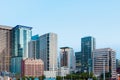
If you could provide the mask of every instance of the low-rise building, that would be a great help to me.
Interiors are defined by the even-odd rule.
[[[42,60],[40,59],[36,59],[29,58],[22,60],[22,67],[21,65],[22,71],[22,76],[30,76],[37,77],[45,75],[44,74],[44,64]]]
[[[12,78],[8,76],[0,76],[0,80],[12,80]]]
[[[71,73],[69,72],[71,72],[69,68],[65,67],[61,67],[58,71],[58,76],[66,76],[66,75]]]
[[[44,71],[44,76],[47,78],[56,78],[57,74],[57,71]]]

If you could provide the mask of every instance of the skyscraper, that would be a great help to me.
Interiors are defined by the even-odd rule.
[[[116,68],[120,68],[120,60],[118,59],[116,59]]]
[[[44,70],[47,71],[56,70],[57,68],[57,34],[53,33],[48,33],[46,34],[45,34],[39,37],[41,38],[39,39],[40,45],[40,59],[42,59],[44,63]]]
[[[118,59],[116,59],[116,66],[117,74],[120,74],[120,60]]]
[[[10,52],[10,37],[11,39],[10,35],[12,27],[0,25],[0,71],[9,71],[10,63],[10,55],[11,57]]]
[[[32,39],[28,44],[29,48],[29,52],[28,57],[30,58],[39,59],[39,35],[35,35],[31,37],[33,38]]]
[[[32,33],[31,29],[33,28],[31,27],[24,26],[20,25],[18,25],[12,29],[11,37],[12,39],[12,48],[11,53],[12,57],[11,60],[12,64],[11,65],[11,72],[17,73],[21,73],[21,66],[20,68],[21,64],[21,59],[26,58],[28,58],[28,43],[31,39]],[[20,62],[19,64],[19,68],[18,65],[15,63],[17,63]],[[14,70],[13,68],[14,66]]]
[[[81,71],[81,65],[82,67],[81,62],[82,59],[81,54],[82,56],[81,52],[75,52],[76,65],[76,69],[78,72]]]
[[[112,78],[116,78],[116,55],[114,50],[110,48],[104,48],[102,49],[97,49],[93,51],[93,73],[98,76],[99,76],[104,73],[108,73],[109,72],[110,73]]]
[[[62,67],[69,68],[70,72],[75,70],[75,57],[74,53],[73,48],[67,47],[61,47],[60,50],[61,48],[60,55],[60,67]]]
[[[31,29],[33,28],[31,27],[24,26],[20,25],[18,25],[12,29],[12,57],[16,56],[23,57],[27,58],[28,56],[28,43],[31,39],[32,33]]]
[[[89,37],[85,37],[81,39],[81,45],[82,59],[82,72],[92,72],[92,52],[95,48],[96,47],[95,44],[95,38],[94,38],[90,36]]]

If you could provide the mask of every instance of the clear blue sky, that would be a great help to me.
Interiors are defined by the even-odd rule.
[[[58,34],[58,43],[59,47],[64,46],[68,46],[73,47],[75,51],[80,51],[80,45],[81,47],[80,41],[81,43],[81,37],[90,36],[92,36],[96,38],[96,47],[99,48],[111,47],[112,48],[117,51],[117,58],[119,58],[120,60],[120,0],[1,0],[0,3],[0,24],[3,25],[14,26],[18,24],[29,26],[33,27],[33,35],[36,34],[42,35],[43,34],[49,32],[53,32]]]

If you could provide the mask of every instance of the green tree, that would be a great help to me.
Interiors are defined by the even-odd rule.
[[[29,78],[30,77],[24,76],[23,75],[22,80],[28,80]]]
[[[43,75],[39,77],[39,80],[44,80],[45,76]]]
[[[15,76],[17,80],[20,78],[20,73],[16,73]]]
[[[93,73],[76,73],[78,74],[74,73],[73,74],[69,74],[65,76],[64,77],[65,80],[88,80],[88,78],[92,78],[93,80],[97,80],[97,79],[94,75]],[[62,80],[64,78],[60,76],[57,76],[56,79],[58,80]]]
[[[70,74],[68,75],[67,76],[66,74],[65,79],[70,79]]]
[[[32,76],[28,77],[32,79],[30,80],[34,80],[34,77]]]
[[[56,79],[57,80],[62,80],[62,77],[61,76],[57,76]]]
[[[105,79],[108,80],[111,78],[111,74],[112,73],[108,72],[106,73],[105,74]],[[104,73],[103,75],[103,72],[100,76],[100,80],[103,80]]]
[[[88,76],[88,74],[86,73],[81,73],[80,76],[81,79],[86,80],[87,80]]]
[[[80,74],[80,78],[84,80],[88,80],[88,78],[93,78],[91,79],[96,80],[96,78],[93,73],[91,73],[85,72],[87,73],[82,73]]]

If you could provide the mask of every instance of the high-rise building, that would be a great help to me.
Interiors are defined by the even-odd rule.
[[[120,60],[118,59],[116,59],[116,68],[120,68]]]
[[[24,26],[20,25],[18,25],[12,29],[12,54],[11,52],[12,56],[12,57],[17,56],[21,57],[28,58],[28,43],[31,39],[32,33],[31,29],[33,28],[31,27]]]
[[[69,68],[70,72],[75,70],[75,57],[74,53],[73,48],[67,47],[61,47],[60,50],[61,48],[60,55],[60,67],[62,67]]]
[[[81,65],[82,67],[81,62],[82,59],[81,54],[82,56],[81,52],[75,52],[76,65],[76,71],[79,72],[81,71]]]
[[[120,60],[118,59],[116,59],[116,67],[117,71],[116,69],[118,75],[119,73],[120,75]]]
[[[28,59],[23,59],[22,62],[22,76],[30,76],[28,77],[32,76],[35,77],[39,77],[44,75],[44,64],[42,60],[40,59],[26,58]]]
[[[11,72],[14,73],[19,73],[20,75],[21,71],[21,66],[20,68],[21,64],[21,60],[24,58],[28,58],[28,43],[31,39],[32,33],[31,29],[33,28],[31,27],[24,26],[20,25],[18,25],[12,29],[11,37],[12,43],[11,42],[12,46],[11,55],[12,56],[11,61],[12,62],[11,65]],[[19,63],[19,67],[17,67],[18,65],[14,63]],[[13,67],[16,67],[14,70]]]
[[[47,71],[56,70],[57,68],[57,34],[53,33],[49,33],[45,34],[41,36],[40,37],[39,41],[40,43],[40,47],[39,45],[40,49],[39,48],[40,51],[40,59],[42,59],[44,63],[44,70]]]
[[[10,56],[11,58],[10,51],[10,41],[11,43],[10,38],[11,38],[10,35],[12,27],[0,25],[0,71],[8,71],[9,73],[10,61]]]
[[[28,57],[30,58],[39,59],[39,35],[34,35],[36,36],[32,36],[32,40],[28,43],[29,47],[29,52]]]
[[[116,78],[116,54],[114,50],[110,48],[104,48],[102,49],[97,49],[93,51],[93,73],[97,76],[99,76],[104,73],[108,73],[109,72],[110,73],[112,78]]]
[[[94,38],[90,36],[89,37],[85,37],[81,39],[81,45],[82,59],[82,72],[92,72],[92,52],[95,48],[96,47],[95,44],[95,38]]]

